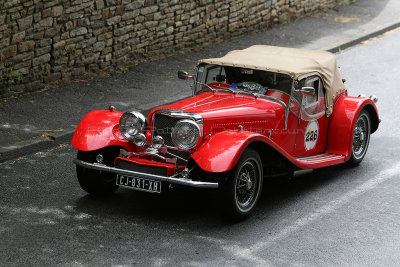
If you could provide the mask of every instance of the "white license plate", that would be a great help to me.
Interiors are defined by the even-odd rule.
[[[138,178],[139,177],[134,177],[123,175],[118,174],[117,177],[116,183],[117,185],[125,187],[142,191],[150,192],[155,193],[161,193],[161,182],[148,179]]]

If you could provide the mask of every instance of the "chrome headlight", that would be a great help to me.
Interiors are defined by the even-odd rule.
[[[132,141],[134,140],[134,136],[138,134],[143,132],[145,123],[145,119],[144,115],[139,112],[135,111],[130,111],[132,112],[125,112],[121,117],[119,122],[119,126],[121,134],[127,139]]]
[[[171,134],[172,140],[175,145],[176,146],[184,150],[188,150],[194,147],[197,143],[201,135],[201,130],[198,124],[192,120],[188,119],[183,119],[179,121],[178,121],[173,128]]]

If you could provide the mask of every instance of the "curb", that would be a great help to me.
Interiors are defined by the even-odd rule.
[[[384,34],[384,33],[395,29],[400,27],[400,21],[398,21],[398,22],[384,26],[377,30],[367,32],[361,36],[357,37],[354,37],[348,40],[338,44],[333,47],[326,49],[325,50],[332,53],[336,53],[340,52],[345,49],[356,45],[359,44],[364,41],[377,36]]]
[[[0,148],[0,163],[17,158],[43,150],[51,148],[66,142],[70,142],[72,138],[76,128],[70,128],[65,131],[61,133],[56,133],[49,136],[49,139],[45,139],[41,137],[36,138],[16,144],[6,147]],[[137,110],[143,113],[150,112],[154,108],[158,106],[163,105],[169,104],[176,101],[181,100],[191,95],[191,91],[190,93],[177,96],[169,98],[154,102],[141,105],[134,107],[126,108],[123,112],[130,110]]]
[[[76,129],[70,129],[64,132],[55,134],[50,136],[51,139],[45,139],[42,137],[36,138],[6,147],[0,148],[0,163],[10,160],[14,159],[30,154],[64,143],[71,139],[75,130]]]
[[[19,143],[11,146],[0,148],[0,163],[33,153],[56,146],[63,143],[68,142],[72,139],[75,129],[69,129],[62,133],[55,134],[50,137],[55,140],[39,138]],[[387,25],[377,30],[368,32],[359,37],[355,37],[338,44],[333,47],[324,50],[334,53],[340,52],[345,49],[356,45],[364,41],[382,34],[386,32],[400,27],[400,21],[393,24]],[[189,94],[182,96],[181,95],[151,103],[142,105],[136,107],[128,108],[124,111],[134,109],[144,112],[149,111],[157,106],[166,104],[180,100],[189,96]]]

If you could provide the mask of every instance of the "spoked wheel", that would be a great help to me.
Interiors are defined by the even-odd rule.
[[[77,177],[80,185],[82,189],[91,194],[100,196],[101,195],[107,195],[113,193],[118,187],[116,184],[116,174],[94,170],[85,168],[80,166],[76,166]],[[114,160],[118,155],[120,149],[114,148],[105,148],[100,150],[92,151],[78,151],[77,158],[83,161],[87,162],[92,163],[96,162],[96,158],[100,154],[103,158],[103,163],[108,166],[113,166]]]
[[[348,163],[352,166],[358,165],[363,159],[367,151],[369,143],[370,137],[371,125],[369,116],[368,112],[364,110],[360,114],[355,124],[353,135],[352,154]]]
[[[224,186],[223,184],[223,212],[231,219],[238,221],[247,217],[253,210],[260,196],[263,179],[263,173],[261,160],[257,152],[252,149],[246,149],[243,153],[239,161],[233,170],[229,174],[228,180]]]

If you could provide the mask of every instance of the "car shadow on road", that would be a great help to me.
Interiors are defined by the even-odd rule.
[[[186,188],[176,188],[165,195],[152,194],[120,188],[115,194],[107,197],[95,197],[90,195],[86,195],[76,200],[75,206],[77,210],[92,215],[105,218],[111,218],[116,221],[119,218],[129,219],[136,222],[151,220],[169,224],[179,223],[183,225],[195,225],[201,227],[219,227],[230,223],[220,215],[219,195],[217,190],[202,190]],[[270,213],[279,209],[283,205],[290,205],[298,199],[304,197],[308,192],[318,190],[340,178],[342,172],[346,172],[345,168],[341,171],[336,167],[331,167],[318,170],[308,174],[300,176],[290,180],[282,179],[278,177],[271,179],[265,179],[263,192],[254,215],[244,222],[250,222],[260,217],[267,217]]]
[[[97,216],[112,217],[119,218],[117,217],[131,218],[132,220],[151,219],[159,221],[172,223],[183,220],[188,221],[193,221],[200,217],[208,217],[210,221],[218,221],[218,214],[215,208],[215,203],[217,198],[217,194],[206,190],[197,190],[185,188],[177,188],[164,195],[154,194],[135,191],[129,189],[119,188],[115,194],[107,197],[95,197],[90,195],[86,195],[76,200],[76,208],[89,214],[94,214]]]

